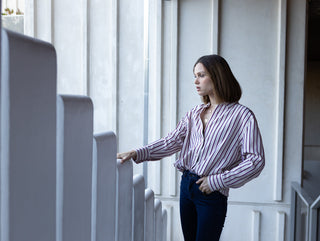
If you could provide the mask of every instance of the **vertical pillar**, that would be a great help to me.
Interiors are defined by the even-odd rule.
[[[107,132],[94,136],[93,151],[92,187],[92,230],[91,241],[105,241],[108,237],[108,240],[115,240],[115,235],[116,193],[116,137],[113,132]]]
[[[133,236],[132,240],[135,241],[143,241],[144,239],[144,198],[145,184],[144,179],[142,175],[135,175],[133,179]]]
[[[154,241],[154,194],[152,190],[150,189],[146,189],[145,192],[145,225],[144,223],[145,229],[144,227],[145,233],[145,237],[144,241]]]
[[[133,180],[132,175],[133,177],[132,162],[128,161],[122,164],[118,160],[117,167],[117,180],[116,209],[116,241],[132,240],[132,198]]]
[[[71,240],[84,241],[90,240],[91,236],[91,206],[92,184],[92,163],[93,129],[93,106],[90,98],[86,97],[70,96],[58,96],[57,129],[57,241],[67,241]]]
[[[167,241],[167,212],[164,208],[162,211],[162,241]]]
[[[157,199],[156,201],[155,199],[154,210],[154,225],[155,241],[162,241],[162,234],[163,236],[162,229],[162,206],[161,202]]]
[[[2,53],[1,74],[1,151],[1,188],[1,241],[40,240],[55,241],[56,183],[56,54],[52,45],[10,31],[2,30],[1,55]]]

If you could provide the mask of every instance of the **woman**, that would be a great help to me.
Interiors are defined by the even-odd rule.
[[[157,160],[180,151],[179,157],[175,163],[175,167],[183,173],[180,188],[180,214],[183,233],[186,241],[218,241],[220,237],[226,216],[229,188],[238,188],[259,175],[265,165],[263,144],[257,122],[253,113],[246,107],[238,103],[241,96],[241,89],[228,64],[220,55],[207,55],[198,59],[194,66],[195,85],[198,93],[202,97],[203,104],[196,106],[187,113],[174,130],[165,137],[139,149],[128,152],[118,154],[117,158],[124,162],[132,158],[136,163]]]

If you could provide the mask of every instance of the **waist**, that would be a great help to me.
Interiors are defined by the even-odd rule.
[[[183,176],[187,176],[191,177],[200,178],[200,176],[188,170],[184,170],[183,172]]]

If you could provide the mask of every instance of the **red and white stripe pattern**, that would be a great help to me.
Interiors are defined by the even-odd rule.
[[[158,160],[162,158],[173,154],[180,151],[180,154],[174,165],[180,171],[188,170],[202,177],[207,175],[212,192],[217,190],[228,197],[229,192],[229,188],[238,188],[259,175],[265,164],[264,150],[258,124],[252,111],[243,105],[236,103],[222,103],[216,107],[204,131],[203,126],[200,116],[201,112],[210,106],[210,104],[202,104],[195,107],[185,115],[185,116],[177,125],[176,129],[169,133],[167,136],[137,150],[137,156],[136,163]]]

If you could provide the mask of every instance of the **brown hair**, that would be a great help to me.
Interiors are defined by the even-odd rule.
[[[217,95],[222,101],[231,103],[233,102],[237,102],[240,100],[242,93],[240,85],[234,76],[228,64],[224,58],[218,55],[207,55],[199,58],[194,65],[193,70],[198,63],[202,63],[210,75],[212,81]],[[201,100],[206,104],[210,102],[209,97],[204,95]]]

